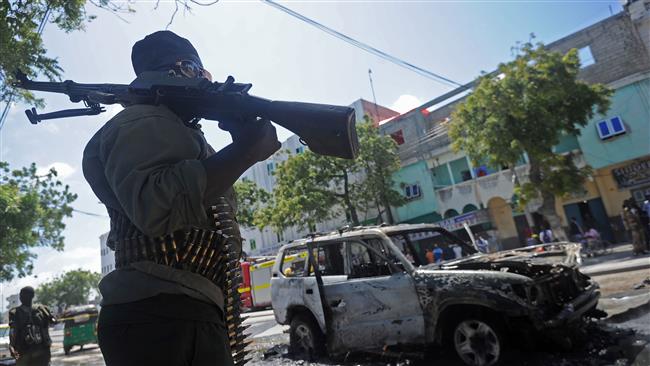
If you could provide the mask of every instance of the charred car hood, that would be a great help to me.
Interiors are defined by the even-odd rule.
[[[428,265],[420,268],[428,271],[435,270],[450,271],[467,270],[509,272],[532,278],[536,278],[569,268],[576,269],[581,262],[580,251],[580,244],[565,242],[560,243],[546,244],[487,254],[477,254],[456,260],[447,261],[437,264]]]

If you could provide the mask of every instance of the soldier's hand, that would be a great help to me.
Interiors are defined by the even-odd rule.
[[[254,162],[263,161],[280,149],[281,145],[278,140],[276,130],[269,120],[262,120],[250,120],[243,123],[235,124],[220,123],[220,127],[230,132],[233,140],[233,144],[237,146],[243,154],[243,158],[249,161]]]

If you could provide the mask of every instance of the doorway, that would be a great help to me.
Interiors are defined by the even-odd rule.
[[[571,218],[575,217],[580,226],[585,230],[587,230],[591,227],[593,227],[600,233],[602,238],[612,242],[614,241],[614,236],[603,204],[601,198],[596,198],[588,200],[566,205],[564,207],[567,222],[571,222]]]

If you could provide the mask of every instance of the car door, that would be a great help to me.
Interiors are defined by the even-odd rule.
[[[410,274],[401,270],[391,271],[391,267],[388,263],[393,258],[386,258],[387,251],[371,250],[371,244],[358,240],[349,240],[340,243],[344,246],[345,280],[328,281],[327,276],[323,276],[324,300],[330,311],[328,342],[330,352],[338,354],[350,351],[368,349],[377,349],[387,345],[424,343],[424,322],[422,310],[419,303],[413,280]]]

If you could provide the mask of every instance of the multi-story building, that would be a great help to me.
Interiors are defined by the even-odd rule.
[[[622,230],[619,215],[622,201],[632,196],[639,201],[650,188],[650,35],[650,0],[629,2],[624,11],[548,45],[550,49],[562,52],[577,48],[581,61],[580,79],[590,83],[603,83],[614,91],[611,107],[606,115],[595,116],[581,131],[579,136],[564,136],[555,148],[557,153],[572,153],[578,165],[590,164],[595,170],[593,177],[584,184],[584,190],[565,197],[558,197],[556,209],[567,226],[567,218],[574,217],[584,226],[595,226],[608,239],[620,239]],[[407,204],[396,209],[399,222],[436,222],[453,230],[466,222],[478,231],[485,231],[487,236],[498,240],[505,248],[519,246],[525,240],[525,233],[540,225],[542,218],[534,212],[534,204],[525,212],[515,212],[510,204],[513,192],[513,172],[499,167],[473,166],[464,153],[451,151],[447,129],[450,116],[457,102],[469,92],[466,88],[460,88],[417,108],[390,120],[380,126],[382,132],[393,137],[398,144],[403,167],[395,176],[395,180],[408,199]],[[525,179],[527,172],[526,158],[522,156],[522,161],[513,171],[520,179]]]
[[[105,234],[100,235],[100,252],[101,258],[101,273],[102,277],[106,275],[110,272],[115,269],[115,256],[114,251],[107,247],[106,242],[107,244],[108,233],[103,233]]]
[[[246,179],[256,183],[258,187],[262,188],[271,193],[276,184],[274,172],[280,164],[293,155],[303,153],[307,147],[300,142],[298,136],[293,135],[283,142],[279,151],[265,161],[256,163],[243,174],[241,179]],[[245,240],[243,250],[250,255],[272,255],[276,253],[282,243],[291,240],[302,237],[307,234],[307,230],[300,230],[295,227],[291,227],[281,232],[276,232],[270,228],[260,229],[242,227],[242,236]],[[369,102],[360,98],[349,106],[355,110],[356,122],[361,123],[366,115],[377,124],[381,121],[397,116],[399,113],[382,106]],[[340,217],[322,223],[318,223],[316,227],[317,231],[328,231],[344,225],[346,221],[345,217]],[[365,217],[361,217],[362,222]]]

